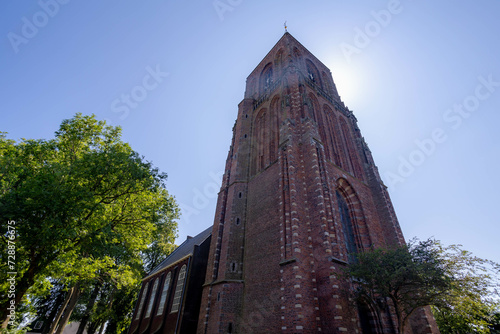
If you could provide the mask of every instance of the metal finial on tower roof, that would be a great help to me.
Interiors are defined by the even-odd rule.
[[[285,32],[287,32],[287,24],[285,20],[284,24]]]

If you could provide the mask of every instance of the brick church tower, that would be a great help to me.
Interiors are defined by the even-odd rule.
[[[294,38],[286,32],[248,77],[244,99],[239,106],[221,189],[218,199],[197,329],[197,334],[232,333],[393,333],[395,318],[388,314],[374,314],[368,305],[357,305],[349,296],[349,283],[338,279],[336,275],[352,260],[355,253],[374,247],[404,244],[404,239],[385,186],[382,182],[370,152],[359,130],[355,116],[341,101],[329,69]],[[407,333],[438,333],[428,309],[423,308]]]

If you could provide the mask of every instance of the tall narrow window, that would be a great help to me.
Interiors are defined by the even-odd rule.
[[[265,84],[264,88],[265,90],[269,89],[272,84],[272,70],[268,70],[265,74],[264,80]]]
[[[331,109],[326,105],[324,105],[323,110],[323,114],[325,115],[328,129],[329,148],[331,160],[338,166],[341,166],[341,162],[337,146],[338,144],[336,136],[336,118]]]
[[[137,312],[135,320],[136,318],[136,321],[140,317],[145,300],[148,291],[149,283],[150,282],[146,283],[145,287],[143,291]]]
[[[255,126],[254,130],[256,135],[254,135],[255,140],[256,140],[255,144],[256,154],[256,161],[255,159],[256,164],[255,173],[263,169],[267,166],[267,158],[266,153],[269,148],[265,146],[269,145],[267,142],[267,128],[266,124],[267,114],[267,109],[262,109],[259,113],[256,119]]]
[[[173,313],[178,312],[182,297],[183,288],[186,274],[186,265],[183,265],[180,270],[177,282],[173,301],[171,313]]]
[[[321,118],[321,114],[319,112],[319,105],[317,100],[313,93],[309,93],[308,97],[310,101],[309,116],[317,123],[319,127],[323,127],[323,122]]]
[[[352,263],[356,261],[357,245],[356,247],[354,232],[352,224],[348,206],[343,196],[337,191],[336,195],[339,208],[340,217],[344,238],[346,245],[348,260],[349,263]]]
[[[159,278],[156,278],[154,282],[154,283],[150,297],[146,313],[145,318],[149,318],[151,314],[152,308],[153,307],[156,294],[157,291]]]
[[[158,308],[157,313],[157,315],[161,315],[163,313],[165,306],[166,300],[168,296],[168,292],[170,287],[171,277],[171,273],[170,271],[167,275],[164,283],[162,292]]]
[[[278,74],[280,73],[279,69],[280,70],[283,58],[283,49],[281,49],[276,53],[275,57],[274,64]]]
[[[307,76],[310,81],[317,85],[321,87],[321,80],[320,80],[318,71],[315,65],[308,59],[306,61]]]
[[[270,63],[268,64],[267,64],[262,72],[260,79],[260,83],[262,92],[267,90],[271,88],[273,81],[273,71],[271,63]]]
[[[270,131],[269,150],[269,162],[272,163],[277,159],[278,146],[279,136],[279,124],[280,102],[279,97],[275,97],[272,101],[271,104],[269,121],[270,125],[269,127]]]
[[[357,151],[355,147],[355,143],[352,137],[347,124],[345,120],[342,117],[340,120],[343,137],[347,151],[348,161],[350,162],[352,174],[358,178],[362,179],[362,173],[360,169],[360,164],[358,158]]]

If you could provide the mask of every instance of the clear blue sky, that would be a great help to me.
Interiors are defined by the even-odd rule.
[[[97,116],[123,128],[124,140],[169,175],[168,188],[183,208],[179,242],[212,224],[220,181],[216,178],[223,170],[237,112],[237,104],[242,100],[247,76],[284,33],[283,24],[287,20],[289,32],[330,68],[343,100],[356,115],[360,127],[389,190],[405,236],[424,238],[433,236],[446,244],[459,243],[479,256],[500,261],[499,239],[500,139],[500,46],[498,34],[500,30],[500,1],[441,1],[290,1],[211,0],[201,1],[86,1],[66,0],[12,1],[0,4],[0,85],[0,131],[9,132],[9,138],[51,138],[62,120],[80,112]]]

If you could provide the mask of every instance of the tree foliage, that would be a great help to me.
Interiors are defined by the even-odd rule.
[[[370,303],[378,308],[381,300],[389,299],[395,309],[399,326],[399,333],[403,333],[408,319],[415,311],[421,307],[440,303],[451,287],[451,278],[446,273],[446,269],[440,259],[439,252],[435,249],[433,240],[426,240],[418,243],[392,249],[378,249],[368,252],[358,254],[356,263],[351,264],[348,268],[348,273],[355,280],[356,296],[361,301]]]
[[[16,230],[16,291],[15,302],[18,306],[30,289],[49,278],[58,280],[67,287],[76,284],[84,286],[101,279],[118,287],[136,284],[142,268],[141,252],[145,252],[150,244],[159,244],[165,252],[169,251],[175,239],[178,209],[174,199],[165,189],[166,176],[121,140],[121,128],[109,126],[93,117],[78,114],[72,118],[63,121],[53,140],[22,139],[19,143],[5,138],[5,134],[0,134],[0,196],[1,242],[7,247],[7,221],[15,221]],[[5,312],[8,301],[7,296],[2,294],[0,298],[0,315],[4,321],[8,318]],[[0,284],[5,284],[7,271],[5,258],[1,258]],[[1,291],[7,291],[4,286],[0,286]]]
[[[359,301],[371,303],[375,308],[381,307],[381,301],[388,301],[394,308],[398,319],[399,333],[403,333],[409,318],[418,308],[431,305],[441,333],[489,333],[489,328],[494,324],[493,319],[494,313],[498,311],[498,279],[499,267],[496,263],[476,257],[456,245],[445,247],[432,238],[424,241],[413,240],[406,246],[390,249],[380,249],[358,254],[356,263],[350,265],[347,271],[354,283],[356,297]]]
[[[498,324],[498,312],[500,312],[500,295],[499,291],[500,283],[500,265],[492,261],[474,256],[471,252],[461,249],[459,245],[453,245],[446,247],[438,244],[438,246],[449,275],[453,277],[451,289],[442,304],[433,306],[432,310],[442,334],[471,333],[490,333],[494,326]]]

